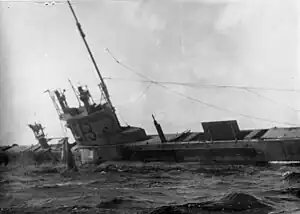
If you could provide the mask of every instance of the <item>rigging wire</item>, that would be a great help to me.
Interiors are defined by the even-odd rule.
[[[130,103],[135,103],[136,102],[144,96],[148,91],[153,83],[149,83],[147,86],[137,98],[132,102]]]
[[[153,83],[148,84],[147,86],[142,92],[134,101],[130,102],[130,104],[132,104],[136,102],[140,99],[147,93],[150,88],[152,84]],[[128,126],[130,125],[126,122],[126,121],[121,115],[119,111],[118,113],[124,123]],[[117,105],[115,106],[119,106],[119,107],[123,105]]]
[[[244,90],[257,96],[267,100],[275,104],[284,106],[298,113],[300,110],[293,108],[292,106],[283,104],[275,101],[266,96],[260,94],[260,93],[253,91],[256,90],[276,91],[277,91],[300,92],[300,90],[286,89],[266,88],[249,87],[243,86],[232,86],[212,85],[201,85],[194,83],[190,83],[186,82],[186,83],[179,82],[175,82],[155,81],[157,83],[166,85],[167,84],[175,85],[184,86],[195,88],[228,88],[239,89]],[[135,80],[124,78],[118,78],[106,77],[103,79],[114,80],[120,80],[131,81],[149,83],[149,82],[152,83],[154,82],[147,80]]]
[[[131,102],[129,103],[132,104],[136,102],[142,98],[148,91],[153,83],[148,84],[147,86],[138,97]]]
[[[300,90],[291,89],[277,88],[256,87],[246,86],[242,86],[226,85],[222,85],[206,84],[202,84],[186,82],[166,81],[155,81],[156,83],[168,85],[174,85],[185,86],[195,88],[226,88],[241,89],[248,90],[246,89],[252,90],[271,91],[277,91],[296,92],[300,92]],[[152,80],[144,80],[132,79],[116,77],[105,77],[102,79],[111,80],[130,81],[137,82],[141,82],[150,83],[154,81]]]
[[[286,105],[278,102],[272,99],[270,99],[270,98],[259,93],[251,90],[249,89],[244,89],[250,93],[255,94],[255,95],[267,100],[270,102],[275,103],[273,104],[281,105],[294,111],[297,113],[299,113],[300,110],[298,110],[294,108],[289,105]]]
[[[222,108],[213,104],[199,100],[190,96],[184,94],[180,92],[174,90],[166,86],[159,82],[154,80],[135,70],[124,64],[115,58],[112,54],[108,49],[106,49],[107,51],[117,63],[128,70],[129,70],[138,75],[148,80],[154,84],[172,92],[178,95],[190,100],[201,104],[215,109],[233,114],[245,117],[246,118],[259,120],[261,121],[274,123],[278,124],[294,126],[298,126],[298,124],[291,123],[287,122],[282,122],[253,116],[241,113],[237,113],[228,109],[224,108]]]
[[[279,124],[290,125],[294,126],[295,125],[297,126],[299,124],[288,123],[290,122],[282,122],[274,120],[271,120],[263,118],[253,116],[241,113],[237,113],[228,109],[224,108],[222,108],[213,104],[207,102],[201,101],[192,97],[171,89],[163,85],[159,85],[159,86],[164,88],[170,91],[192,101],[196,102],[201,104],[218,110],[227,112],[233,114],[234,114],[245,117],[245,118],[254,119],[266,122],[276,123]]]
[[[129,103],[132,104],[136,102],[144,96],[148,91],[153,83],[149,83],[151,84],[148,84],[146,88],[140,93],[138,97],[131,102]],[[121,106],[123,105],[119,105],[117,106]]]

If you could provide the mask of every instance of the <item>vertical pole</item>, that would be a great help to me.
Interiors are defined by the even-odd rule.
[[[66,163],[67,169],[67,170],[78,171],[78,168],[77,168],[75,160],[73,154],[71,150],[72,144],[71,146],[68,142],[68,138],[64,138],[63,141],[63,149],[62,149],[64,160],[62,160]]]
[[[70,79],[68,79],[69,82],[73,91],[78,102],[79,106],[81,106],[81,103],[79,98],[77,94],[73,84],[72,83]]]
[[[101,82],[102,89],[104,94],[105,94],[105,98],[108,103],[110,106],[113,112],[117,122],[120,127],[120,123],[117,116],[115,112],[115,109],[112,104],[106,85],[100,72],[96,62],[91,51],[87,42],[85,38],[85,35],[83,31],[73,8],[69,0],[67,1],[70,9],[76,22],[77,27],[80,34],[82,38],[86,48],[93,63],[95,69]]]

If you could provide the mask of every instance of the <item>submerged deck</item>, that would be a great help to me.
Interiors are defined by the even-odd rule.
[[[165,161],[170,161],[183,162],[187,161],[214,162],[248,162],[289,161],[300,161],[300,128],[277,128],[265,129],[239,130],[236,121],[222,121],[218,122],[202,123],[204,132],[186,132],[175,134],[166,134],[165,137],[167,141],[162,143],[158,135],[150,135],[147,140],[121,143],[91,146],[82,146],[81,148],[93,150],[93,159],[99,158],[103,160],[130,160]],[[128,127],[125,132],[135,132],[137,128],[132,128]]]
[[[258,129],[240,130],[236,121],[220,121],[214,122],[202,123],[204,132],[186,132],[174,134],[166,134],[165,136],[168,141],[163,143],[163,144],[184,143],[190,142],[193,143],[207,143],[212,142],[216,143],[229,142],[253,142],[258,141],[260,142],[265,141],[300,140],[300,127],[286,128],[278,128],[276,127],[268,129]],[[150,135],[148,140],[137,142],[130,143],[127,145],[146,144],[162,144],[158,135]]]
[[[146,139],[141,141],[135,140],[135,135],[132,133],[136,132],[140,128],[132,127],[126,127],[121,133],[121,138],[127,138],[125,142],[110,142],[109,144],[97,143],[93,145],[85,145],[81,143],[77,144],[79,149],[84,148],[107,147],[119,145],[133,146],[152,145],[162,144],[167,145],[180,144],[211,143],[215,143],[219,144],[226,143],[266,142],[271,141],[273,142],[278,141],[291,141],[300,139],[300,127],[286,128],[278,128],[276,127],[268,129],[258,129],[240,130],[238,126],[237,121],[233,120],[234,121],[224,121],[210,122],[202,123],[203,128],[204,132],[192,132],[188,131],[180,133],[170,134],[165,134],[166,142],[161,142],[159,135],[146,135],[149,137]]]

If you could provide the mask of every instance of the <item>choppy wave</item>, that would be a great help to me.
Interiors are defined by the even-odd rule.
[[[281,167],[266,166],[262,167],[246,166],[232,166],[200,165],[196,163],[177,164],[155,163],[115,163],[111,162],[102,164],[95,168],[81,168],[78,173],[71,173],[67,175],[62,172],[62,167],[46,167],[42,168],[6,170],[0,184],[5,190],[4,201],[0,203],[0,207],[6,208],[2,212],[23,211],[47,213],[138,213],[157,214],[174,213],[178,214],[189,213],[281,213],[288,211],[300,209],[300,186],[298,182],[300,178],[300,173],[294,168],[287,166]]]
[[[283,176],[283,180],[290,181],[288,182],[300,183],[300,172],[290,171],[288,171],[284,173]]]
[[[193,213],[214,212],[222,212],[229,213],[236,212],[249,211],[253,212],[258,209],[260,213],[267,213],[274,209],[270,202],[266,202],[252,195],[247,194],[243,193],[231,193],[217,200],[213,200],[197,203],[189,203],[181,205],[173,206],[163,206],[155,209],[148,214],[156,214],[179,213],[183,214],[188,213]]]

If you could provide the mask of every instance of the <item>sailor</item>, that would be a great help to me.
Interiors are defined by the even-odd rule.
[[[65,94],[66,90],[64,88],[63,92],[62,92],[60,97],[61,101],[62,102],[63,102],[65,107],[69,106],[68,105],[66,101],[66,97]]]
[[[84,90],[80,85],[78,88],[78,90],[80,94],[80,99],[84,104],[85,107],[88,112],[90,112],[90,104],[89,100],[90,94],[88,90]]]
[[[64,94],[65,93],[65,89],[62,94],[61,92],[60,94],[60,92],[56,90],[55,93],[58,100],[61,106],[61,107],[63,110],[67,107],[68,107],[66,100],[66,98]]]

